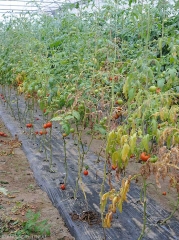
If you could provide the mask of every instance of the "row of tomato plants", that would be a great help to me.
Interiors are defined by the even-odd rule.
[[[84,168],[84,160],[87,153],[84,149],[82,138],[83,132],[87,127],[91,135],[88,150],[97,134],[103,141],[100,152],[105,148],[103,155],[105,158],[104,173],[109,169],[114,169],[116,173],[116,179],[122,184],[116,190],[109,175],[105,174],[100,194],[102,218],[104,227],[110,227],[113,215],[118,208],[121,213],[123,203],[127,198],[127,194],[131,181],[140,178],[143,182],[142,190],[144,194],[144,224],[140,238],[144,235],[146,224],[146,189],[150,181],[150,175],[155,176],[157,186],[160,187],[160,180],[169,177],[171,186],[179,193],[178,170],[179,152],[178,148],[179,140],[179,123],[178,118],[179,110],[178,101],[179,97],[178,72],[179,45],[177,31],[178,9],[177,4],[173,6],[163,4],[159,1],[155,7],[153,3],[145,4],[134,4],[122,9],[117,1],[106,3],[99,11],[88,12],[82,7],[77,8],[78,16],[65,7],[63,14],[55,17],[44,15],[40,17],[31,15],[16,19],[4,20],[1,27],[1,68],[0,72],[2,89],[8,86],[6,90],[6,99],[1,95],[2,100],[6,101],[13,114],[10,95],[13,87],[19,95],[24,94],[27,104],[27,114],[30,104],[32,108],[30,114],[32,120],[34,108],[37,104],[51,123],[56,121],[60,123],[62,136],[64,143],[64,149],[66,153],[66,137],[71,133],[77,137],[79,146],[79,169],[77,181],[81,180],[81,173]],[[122,176],[131,160],[142,161],[142,165],[134,175],[126,177]],[[104,184],[108,177],[109,192],[104,193]],[[39,130],[38,134],[45,134],[47,125],[43,125],[44,130]],[[27,128],[31,129],[33,122],[26,122]],[[107,203],[108,203],[108,213],[104,215]],[[52,158],[49,165],[51,170]],[[16,102],[18,108],[18,96]]]

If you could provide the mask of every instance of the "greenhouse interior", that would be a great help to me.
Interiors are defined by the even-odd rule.
[[[28,239],[101,240],[179,240],[179,0],[59,0],[18,0],[0,1],[0,238],[12,240]]]

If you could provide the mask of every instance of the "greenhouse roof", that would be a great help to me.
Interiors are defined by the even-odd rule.
[[[60,9],[60,6],[65,3],[76,3],[79,1],[73,0],[67,0],[69,1],[63,0],[40,0],[20,0],[16,1],[12,0],[0,0],[0,17],[2,17],[2,15],[13,14],[17,14],[29,12],[43,12],[50,13],[56,10]]]
[[[44,0],[39,0],[35,1],[21,0],[16,1],[12,0],[7,0],[9,1],[0,1],[0,13],[2,14],[10,12],[17,13],[24,11],[37,11],[39,8],[44,11],[49,11],[57,9],[60,6],[61,2],[62,1]]]

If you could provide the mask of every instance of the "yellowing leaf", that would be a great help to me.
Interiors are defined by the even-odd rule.
[[[117,207],[120,213],[122,212],[122,202],[123,204],[122,200],[123,199],[119,200],[118,205],[117,203]]]
[[[122,150],[122,160],[125,161],[126,161],[127,158],[129,153],[130,149],[129,145],[126,143],[125,143]]]
[[[172,123],[175,123],[177,119],[177,109],[174,105],[173,108],[172,106],[169,112],[169,118]]]
[[[103,195],[101,199],[102,201],[106,200],[109,196],[110,192],[108,192],[104,194]]]
[[[121,146],[123,146],[128,140],[128,135],[123,135],[121,138]]]
[[[141,107],[139,107],[137,113],[137,117],[140,118],[141,118]]]
[[[105,199],[101,201],[100,204],[100,209],[102,213],[106,210],[105,209],[107,203],[107,199]]]
[[[130,137],[129,141],[131,153],[135,153],[134,152],[136,146],[137,134],[135,133]]]
[[[117,143],[120,144],[122,135],[122,129],[120,127],[117,132]]]
[[[159,141],[161,133],[159,129],[158,128],[156,134],[156,138],[157,144]]]
[[[114,131],[114,130],[110,132],[108,136],[108,143],[110,143],[110,144],[114,142],[115,139],[116,141],[116,137],[117,137],[115,132]]]
[[[161,120],[164,121],[168,119],[169,111],[168,113],[168,108],[166,107],[162,107],[164,108],[161,108],[159,112]]]
[[[148,153],[149,151],[149,134],[148,134],[144,136],[142,140],[142,144],[144,148]]]
[[[127,78],[123,86],[123,93],[125,96],[126,99],[128,95],[128,93],[129,85],[128,80]]]
[[[104,220],[103,221],[103,227],[106,228],[110,228],[111,227],[112,213],[112,212],[108,213],[107,213]]]
[[[112,162],[115,166],[120,158],[120,154],[119,151],[115,151],[112,155]]]

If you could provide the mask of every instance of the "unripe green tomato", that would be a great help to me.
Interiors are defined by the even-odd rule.
[[[134,120],[131,118],[132,117],[128,118],[128,122],[132,122]]]
[[[73,92],[75,92],[76,88],[74,87],[70,90]]]
[[[74,128],[70,128],[70,133],[74,133],[75,131],[75,129]]]
[[[80,104],[79,107],[79,109],[84,109],[84,105],[82,104]]]
[[[99,124],[102,125],[105,123],[104,120],[100,120]]]
[[[123,100],[121,99],[119,99],[115,102],[118,102],[116,103],[120,105],[123,104]]]
[[[155,156],[151,158],[150,157],[150,162],[154,163],[159,159],[157,158],[159,157]]]
[[[149,89],[150,92],[155,92],[157,88],[156,86],[151,86]]]

